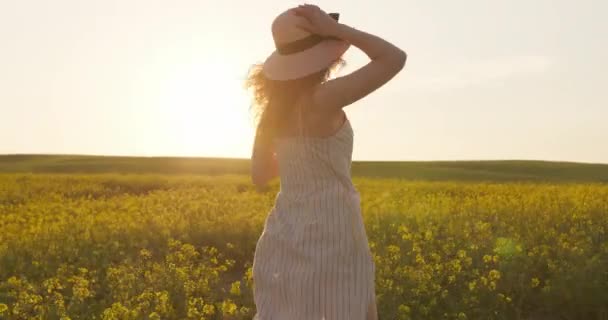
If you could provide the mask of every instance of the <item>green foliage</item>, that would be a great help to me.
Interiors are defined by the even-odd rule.
[[[256,242],[262,230],[265,217],[274,202],[277,183],[264,193],[256,192],[245,176],[118,175],[53,175],[1,174],[0,179],[0,319],[251,319],[255,311],[252,295],[251,265]],[[605,319],[608,314],[608,279],[605,274],[608,263],[608,185],[598,184],[420,182],[356,178],[355,182],[361,194],[364,218],[376,266],[376,288],[381,319]]]

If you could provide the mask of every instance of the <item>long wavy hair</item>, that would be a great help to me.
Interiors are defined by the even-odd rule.
[[[340,58],[327,68],[321,71],[302,78],[291,80],[279,81],[266,78],[262,72],[263,64],[255,64],[250,69],[244,87],[250,91],[252,98],[252,103],[251,108],[254,114],[256,123],[256,134],[267,143],[271,143],[274,138],[283,133],[291,125],[287,120],[294,112],[297,101],[306,93],[311,91],[314,87],[330,78],[334,72],[345,65],[344,59]]]

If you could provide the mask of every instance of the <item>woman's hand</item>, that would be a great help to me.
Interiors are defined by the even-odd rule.
[[[338,22],[317,6],[308,4],[305,4],[293,9],[295,14],[296,15],[302,17],[301,22],[297,24],[298,27],[310,33],[325,36],[334,36],[339,25]]]

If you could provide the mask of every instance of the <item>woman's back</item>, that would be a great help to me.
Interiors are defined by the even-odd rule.
[[[296,197],[300,196],[307,197],[316,192],[328,192],[339,189],[350,192],[355,191],[351,181],[350,171],[353,147],[353,131],[349,120],[344,118],[343,123],[334,133],[328,136],[322,136],[298,135],[279,137],[274,140],[280,175],[281,194]]]

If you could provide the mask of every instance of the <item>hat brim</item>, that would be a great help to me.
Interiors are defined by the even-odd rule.
[[[338,40],[324,40],[313,47],[297,53],[286,55],[282,55],[276,51],[269,56],[264,63],[263,68],[263,73],[268,79],[275,80],[290,80],[304,77],[326,69],[346,52],[350,46],[349,42]]]

